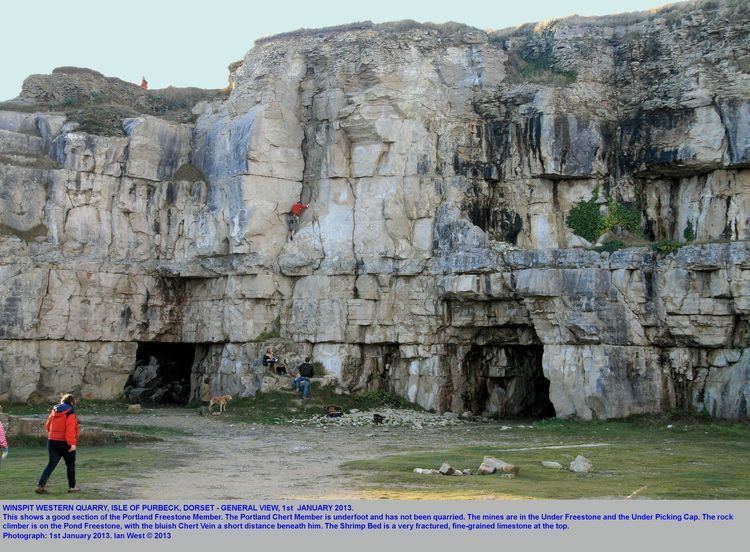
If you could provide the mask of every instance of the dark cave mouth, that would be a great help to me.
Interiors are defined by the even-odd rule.
[[[473,345],[464,358],[464,371],[465,385],[462,397],[465,407],[473,413],[498,418],[542,419],[555,417],[555,409],[549,397],[550,381],[544,376],[542,367],[543,345]]]
[[[138,342],[135,367],[124,388],[123,394],[129,402],[156,405],[185,405],[189,403],[191,395],[191,375],[196,353],[196,345],[191,343]]]

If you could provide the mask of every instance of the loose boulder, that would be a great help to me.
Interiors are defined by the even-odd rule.
[[[576,473],[588,473],[592,471],[593,467],[592,463],[588,459],[581,455],[578,455],[570,464],[570,470]]]
[[[543,461],[542,464],[543,467],[551,469],[555,469],[559,470],[563,469],[563,467],[559,462],[551,461]]]
[[[440,468],[439,471],[442,475],[454,475],[456,471],[451,465],[447,463],[443,463]]]
[[[497,472],[507,473],[511,473],[517,476],[520,471],[520,467],[514,465],[501,460],[499,460],[493,457],[484,457],[483,463],[488,465],[494,467]]]
[[[477,471],[478,475],[485,475],[494,474],[496,470],[494,466],[487,464],[483,462],[479,467]]]
[[[138,414],[142,412],[142,406],[139,404],[133,404],[128,406],[128,413],[131,414]]]

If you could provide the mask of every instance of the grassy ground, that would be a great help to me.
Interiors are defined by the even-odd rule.
[[[230,402],[225,419],[233,422],[240,421],[251,423],[281,424],[293,418],[307,418],[325,413],[325,406],[330,405],[335,405],[349,411],[355,408],[362,410],[387,406],[402,408],[416,408],[414,405],[395,395],[385,392],[372,392],[359,395],[336,395],[332,387],[328,386],[323,387],[313,382],[308,399],[303,401],[296,393],[291,390],[275,391],[267,393],[259,393],[253,398],[234,400]]]
[[[502,434],[507,445],[492,447],[458,447],[453,449],[386,456],[343,464],[343,470],[362,471],[366,482],[378,497],[435,499],[444,498],[480,498],[484,497],[565,499],[584,498],[623,498],[647,485],[636,495],[640,498],[666,499],[750,499],[750,425],[694,420],[669,420],[662,418],[638,418],[603,422],[577,422],[556,420],[535,423],[532,428],[516,428]],[[476,470],[484,455],[490,455],[521,466],[520,477],[510,480],[495,475],[454,477],[414,474],[414,467],[437,468],[445,461],[458,468]],[[566,468],[578,453],[592,461],[595,470],[588,475],[542,468],[541,460],[559,461]],[[572,445],[585,443],[607,444],[599,447],[577,448]],[[555,449],[538,449],[543,446],[562,446]]]
[[[146,410],[141,423],[111,423],[98,421],[94,424],[98,427],[145,434],[150,436],[163,437],[189,435],[189,432],[177,428],[149,425],[148,416],[158,416],[161,410],[172,412],[186,409],[177,407],[165,407],[163,408]],[[97,416],[111,416],[116,418],[128,414],[128,404],[116,401],[79,400],[75,407],[76,413],[81,423],[86,424],[88,417]],[[32,405],[24,404],[8,404],[3,407],[3,412],[11,415],[24,416],[40,416],[43,420],[47,416],[52,406],[52,402]]]
[[[356,408],[363,410],[387,406],[412,409],[419,408],[394,394],[382,391],[365,393],[358,395],[336,395],[333,387],[312,383],[310,390],[310,397],[304,401],[291,389],[258,394],[254,397],[233,400],[229,403],[227,414],[220,418],[232,422],[243,421],[249,423],[273,424],[282,423],[291,418],[306,418],[325,413],[324,407],[328,405],[336,405],[347,411]],[[84,421],[87,416],[122,416],[127,414],[128,404],[116,401],[80,400],[75,407],[77,415]],[[124,424],[96,423],[99,426],[156,435],[173,432],[168,428],[157,428],[148,425],[146,415],[158,415],[160,411],[170,412],[187,410],[191,412],[197,411],[199,405],[191,405],[186,407],[167,406],[145,409],[143,424]],[[53,403],[40,404],[8,404],[3,407],[6,414],[25,416],[34,415],[47,416]],[[214,406],[213,411],[218,413],[218,406]],[[172,434],[181,434],[176,428]]]
[[[125,403],[116,401],[84,400],[79,400],[75,406],[76,415],[92,415],[113,416],[126,414],[129,405]],[[56,401],[49,401],[44,403],[32,404],[24,404],[20,403],[8,404],[3,404],[3,412],[12,415],[18,415],[22,416],[33,415],[47,415]]]
[[[637,498],[670,499],[750,499],[750,424],[725,422],[698,417],[643,416],[620,420],[586,422],[557,420],[525,422],[503,422],[513,427],[503,432],[501,424],[468,423],[449,428],[427,428],[423,431],[452,431],[456,437],[439,441],[453,443],[451,448],[430,450],[432,439],[421,439],[421,449],[403,439],[412,428],[391,429],[396,446],[373,442],[371,458],[342,464],[342,470],[354,476],[359,488],[372,498],[429,499],[506,498],[623,498],[638,490]],[[303,402],[293,391],[278,391],[230,402],[228,413],[214,418],[224,422],[286,425],[290,419],[323,414],[325,405],[334,404],[348,410],[401,405],[398,399],[382,392],[358,396],[336,395],[331,388],[314,385],[309,399]],[[105,491],[109,479],[131,477],[145,466],[159,466],[167,455],[145,445],[136,447],[112,446],[82,449],[78,461],[84,492],[76,498],[111,498]],[[17,441],[8,460],[0,469],[0,499],[37,498],[32,489],[46,461],[46,451],[30,442]],[[414,474],[414,467],[437,468],[445,461],[461,469],[476,469],[486,454],[522,466],[519,478],[510,480],[495,475],[451,477]],[[105,425],[164,437],[167,441],[191,433],[179,424],[150,424],[150,419],[176,414],[179,421],[196,408],[146,409],[136,423]],[[119,417],[127,411],[126,403],[83,401],[76,407],[80,415]],[[580,453],[591,460],[595,470],[588,475],[542,468],[542,460],[559,461],[565,468]],[[5,411],[11,414],[46,414],[49,405],[6,405]],[[52,498],[65,496],[64,465],[59,466],[51,483]]]
[[[48,494],[38,496],[34,491],[39,477],[47,462],[47,451],[41,446],[13,446],[10,450],[10,455],[0,466],[0,500],[21,500],[41,498],[58,499],[115,499],[103,487],[111,481],[128,477],[143,470],[143,466],[153,466],[160,463],[167,465],[166,454],[143,447],[131,447],[121,446],[81,448],[77,454],[77,485],[83,490],[79,493],[69,495],[64,462],[62,460],[48,482]]]

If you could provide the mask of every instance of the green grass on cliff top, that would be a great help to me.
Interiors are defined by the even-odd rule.
[[[384,456],[368,460],[348,462],[342,466],[345,471],[361,475],[373,498],[416,499],[526,498],[543,499],[621,499],[640,489],[635,498],[660,499],[750,499],[750,424],[671,420],[658,417],[596,422],[550,420],[503,432],[501,444],[481,447],[471,446]],[[414,467],[437,468],[445,461],[457,468],[476,470],[485,454],[521,466],[520,477],[510,480],[497,475],[452,477],[437,475],[421,475],[413,472]],[[579,453],[593,462],[593,473],[577,474],[566,469],[559,471],[542,467],[541,461],[557,461],[566,468]],[[604,446],[590,447],[576,446],[584,444],[596,444]]]

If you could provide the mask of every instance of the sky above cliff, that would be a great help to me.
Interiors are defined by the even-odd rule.
[[[137,83],[145,76],[153,89],[171,85],[221,89],[227,84],[228,64],[242,58],[257,38],[305,27],[314,28],[367,20],[378,22],[406,19],[437,22],[456,21],[484,29],[499,29],[524,23],[571,15],[600,15],[648,9],[664,4],[658,0],[494,0],[439,0],[379,0],[375,2],[332,0],[301,1],[281,0],[265,2],[261,9],[255,3],[232,0],[188,1],[129,0],[125,2],[103,2],[99,0],[38,0],[34,2],[11,2],[3,5],[3,31],[0,35],[3,77],[0,81],[0,101],[12,98],[19,94],[24,78],[30,74],[51,72],[53,68],[66,65],[92,68],[106,75]]]

